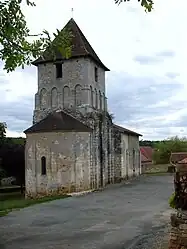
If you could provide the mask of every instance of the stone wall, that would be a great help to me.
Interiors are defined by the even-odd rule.
[[[169,249],[187,249],[187,164],[185,163],[178,163],[176,167],[176,171],[174,179],[174,184],[175,190],[174,197],[171,202],[170,205],[172,204],[172,207],[176,209],[176,212],[171,215],[171,228],[169,244]]]
[[[71,109],[66,109],[66,112],[72,115],[77,119],[92,128],[93,132],[91,136],[91,154],[92,159],[91,174],[91,185],[97,187],[102,187],[109,183],[114,183],[114,149],[113,130],[113,126],[112,121],[107,112],[96,111],[88,112],[87,110],[83,111],[74,111]]]
[[[67,133],[59,132],[51,132],[49,133],[28,134],[27,139],[25,151],[26,151],[26,165],[25,169],[26,181],[26,196],[46,195],[56,192],[54,193],[72,192],[85,190],[90,189],[90,176],[91,164],[90,141],[91,133],[83,132],[65,132]],[[42,164],[41,160],[42,156],[46,158],[46,174],[42,174]]]
[[[183,211],[179,212],[175,213],[177,214],[172,214],[171,219],[171,224],[172,226],[170,234],[169,249],[187,249],[187,213],[186,211]]]
[[[114,128],[114,135],[113,133],[114,139],[114,155],[115,175],[115,181],[118,182],[124,179],[127,179],[137,175],[141,174],[140,156],[139,143],[139,137],[133,135],[122,133]]]
[[[107,110],[107,103],[105,93],[105,71],[101,68],[97,66],[98,72],[98,80],[99,81],[95,82],[94,71],[95,66],[96,67],[95,63],[88,58],[81,58],[77,59],[73,59],[69,60],[63,62],[62,66],[63,72],[62,78],[56,78],[56,67],[54,63],[49,63],[38,65],[38,90],[35,96],[35,108],[34,112],[33,121],[35,123],[39,121],[45,117],[50,112],[59,108],[72,109],[76,109],[80,107],[86,105],[90,107],[90,111],[95,110]]]

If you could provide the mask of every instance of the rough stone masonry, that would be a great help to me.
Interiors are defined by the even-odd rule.
[[[70,30],[72,34],[72,46],[71,57],[68,59],[63,58],[62,54],[57,51],[55,59],[50,53],[45,52],[43,57],[41,57],[32,63],[38,68],[38,90],[35,96],[35,106],[33,118],[33,125],[25,131],[26,135],[26,148],[25,152],[26,164],[25,170],[26,180],[26,197],[34,197],[46,195],[60,194],[70,192],[77,192],[90,189],[96,189],[111,183],[141,174],[140,161],[139,138],[140,134],[119,126],[114,125],[110,114],[108,113],[107,100],[105,89],[105,73],[109,70],[101,61],[74,20],[72,18],[64,28]]]
[[[174,180],[175,190],[174,200],[173,203],[176,210],[176,212],[171,215],[171,229],[169,245],[169,249],[187,249],[187,168],[186,159],[179,161],[177,165],[176,166],[176,171]]]

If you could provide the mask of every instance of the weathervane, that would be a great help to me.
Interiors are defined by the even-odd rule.
[[[73,19],[73,14],[74,10],[75,9],[71,8],[72,17]]]

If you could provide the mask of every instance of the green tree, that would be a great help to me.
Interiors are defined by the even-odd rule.
[[[67,30],[61,31],[57,30],[56,33],[53,33],[53,37],[57,37],[52,43],[52,38],[46,30],[43,31],[39,34],[31,34],[26,22],[24,14],[22,10],[21,6],[25,1],[29,7],[35,7],[35,3],[28,0],[0,0],[0,58],[4,63],[4,68],[7,72],[14,71],[17,67],[26,65],[30,65],[31,61],[32,61],[40,56],[46,56],[42,53],[46,50],[54,56],[56,56],[54,52],[56,48],[62,53],[64,57],[68,58],[71,53],[71,33]],[[153,9],[153,4],[152,0],[138,0],[145,9],[145,10],[149,12]],[[126,0],[113,0],[117,4],[121,4],[122,2],[126,2]]]
[[[140,1],[142,8],[143,6],[146,12],[151,12],[153,8],[154,3],[153,0],[138,0],[139,3]],[[114,0],[116,4],[120,4],[124,2],[131,1],[129,0]]]
[[[1,122],[0,125],[0,138],[5,138],[6,136],[6,130],[7,126],[5,122]]]
[[[6,123],[2,122],[0,122],[0,145],[1,145],[5,142],[6,136],[6,130],[7,126]]]
[[[71,47],[70,44],[70,37],[69,33],[65,29],[63,32],[58,30],[52,35],[56,38],[58,35],[58,39],[54,39],[52,43],[52,39],[48,32],[45,30],[39,34],[31,34],[26,22],[24,14],[22,11],[21,6],[22,2],[26,2],[28,6],[34,7],[35,3],[28,0],[0,0],[0,59],[4,61],[5,65],[4,68],[7,72],[15,70],[15,68],[20,66],[24,67],[24,65],[30,65],[31,61],[36,58],[40,56],[46,56],[42,54],[46,49],[54,56],[56,47],[59,47],[59,44],[62,44],[59,49],[62,54],[67,58],[70,54]],[[28,41],[32,39],[32,41]]]
[[[155,149],[155,153],[154,151],[153,157],[154,161],[159,164],[168,163],[170,158],[171,152],[182,152],[187,151],[187,138],[180,138],[177,136],[170,138],[156,143],[154,147]]]

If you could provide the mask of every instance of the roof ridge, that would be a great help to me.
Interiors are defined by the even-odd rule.
[[[69,114],[63,110],[59,111],[54,111],[48,114],[46,117],[30,127],[24,131],[25,134],[30,133],[46,132],[69,131],[85,132],[89,132],[93,129],[92,128],[85,124],[75,117],[73,115]]]

